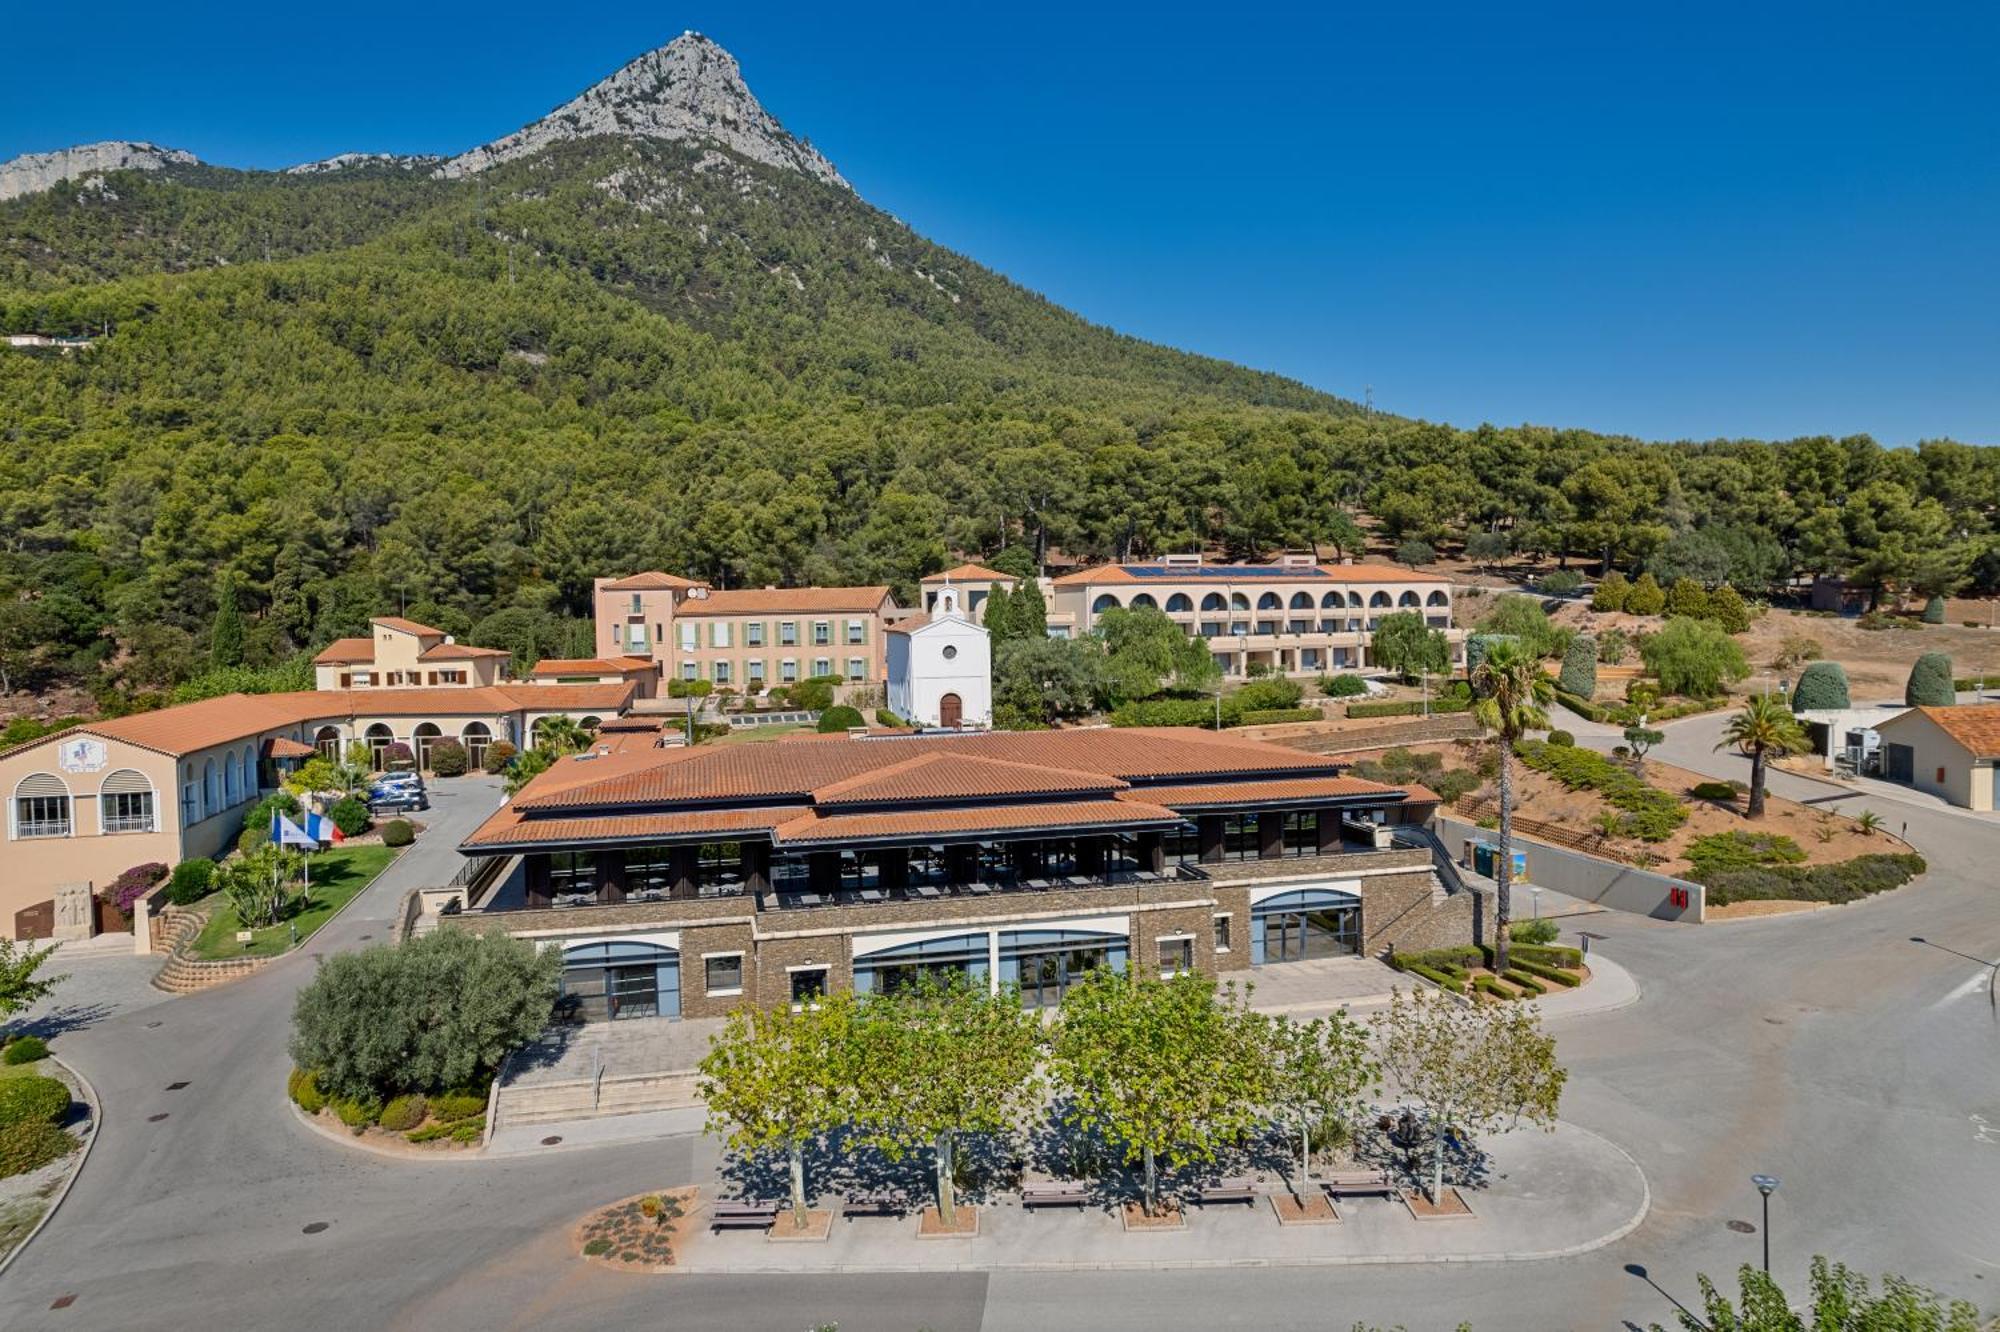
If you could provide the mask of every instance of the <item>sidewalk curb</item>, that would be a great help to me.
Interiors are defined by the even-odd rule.
[[[91,1111],[91,1129],[88,1137],[83,1140],[79,1159],[33,1228],[0,1261],[0,1276],[4,1274],[12,1264],[52,1220],[83,1171],[104,1125],[102,1104],[89,1080],[78,1070],[52,1053],[48,1057],[57,1063],[75,1079]]]

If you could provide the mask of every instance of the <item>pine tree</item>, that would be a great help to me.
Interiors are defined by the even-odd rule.
[[[218,579],[216,592],[217,606],[212,623],[210,639],[211,665],[215,667],[235,667],[243,665],[245,632],[235,580],[231,575],[225,574]]]

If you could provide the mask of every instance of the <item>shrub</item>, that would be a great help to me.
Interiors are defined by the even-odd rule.
[[[236,850],[245,856],[253,854],[270,843],[270,830],[267,823],[246,823],[236,840]]]
[[[1506,981],[1533,995],[1538,996],[1546,994],[1546,986],[1539,980],[1517,967],[1512,967],[1502,975]]]
[[[1922,623],[1940,625],[1945,624],[1946,614],[1946,600],[1940,595],[1933,594],[1927,601],[1921,616]]]
[[[1316,721],[1321,719],[1323,715],[1317,708],[1308,707],[1278,708],[1246,711],[1241,714],[1238,724],[1247,726]]]
[[[41,1168],[76,1150],[79,1145],[78,1139],[55,1125],[39,1121],[27,1121],[0,1128],[0,1177],[10,1177]]]
[[[1510,960],[1523,959],[1537,962],[1543,965],[1574,969],[1583,965],[1583,955],[1579,949],[1562,946],[1516,943],[1510,950]]]
[[[1667,692],[1705,698],[1721,694],[1724,683],[1742,680],[1750,672],[1740,646],[1713,623],[1677,616],[1668,620],[1663,630],[1648,637],[1639,649],[1647,666]]]
[[[829,707],[822,711],[817,724],[818,733],[840,733],[865,724],[862,714],[855,708],[844,705]]]
[[[1627,607],[1631,585],[1622,573],[1614,569],[1607,572],[1600,578],[1593,592],[1591,603],[1593,610],[1607,612],[1624,611]]]
[[[1555,729],[1548,732],[1547,741],[1550,745],[1566,746],[1574,746],[1575,739],[1572,733],[1563,729]]]
[[[428,755],[431,770],[437,777],[457,777],[465,774],[468,769],[468,759],[465,749],[459,741],[447,738],[435,741],[429,746]]]
[[[1565,988],[1573,988],[1581,982],[1581,977],[1557,968],[1523,958],[1510,956],[1511,969],[1523,972],[1540,980],[1550,982]]]
[[[430,1104],[431,1111],[439,1120],[448,1122],[485,1114],[487,1106],[487,1096],[483,1093],[462,1089],[455,1089],[432,1098]]]
[[[1850,707],[1850,696],[1847,678],[1841,664],[1828,661],[1813,661],[1801,674],[1792,692],[1791,705],[1795,712],[1811,709],[1844,709]]]
[[[384,747],[382,760],[383,770],[391,772],[414,769],[415,765],[414,753],[406,742],[394,741]]]
[[[505,741],[495,741],[487,746],[484,756],[484,770],[490,773],[496,772],[506,767],[510,763],[519,751],[512,743]]]
[[[1510,940],[1517,943],[1544,944],[1553,943],[1560,929],[1554,919],[1538,918],[1524,921],[1513,922],[1510,928]]]
[[[429,1107],[426,1098],[420,1093],[410,1093],[391,1099],[382,1109],[377,1122],[382,1129],[398,1132],[404,1132],[417,1128],[429,1115]]]
[[[99,895],[128,919],[132,916],[136,900],[160,881],[161,877],[167,874],[168,868],[163,862],[149,862],[126,869]]]
[[[1952,706],[1955,702],[1954,682],[1951,660],[1947,654],[1940,652],[1927,652],[1920,656],[1913,666],[1906,683],[1905,701],[1908,706]]]
[[[1726,781],[1704,781],[1694,785],[1689,793],[1696,798],[1714,801],[1733,802],[1738,794],[1734,784]]]
[[[875,713],[875,721],[880,726],[893,729],[901,729],[910,725],[905,720],[885,707],[877,709]]]
[[[49,1050],[48,1043],[38,1036],[23,1035],[8,1043],[0,1058],[6,1065],[15,1066],[36,1062],[47,1057]]]
[[[484,1132],[484,1123],[479,1121],[458,1123],[452,1127],[449,1135],[452,1142],[463,1144],[469,1144],[480,1139]]]
[[[1596,686],[1597,646],[1596,639],[1587,633],[1574,636],[1564,652],[1557,683],[1562,691],[1585,698],[1591,697]]]
[[[174,868],[166,895],[167,900],[172,904],[186,906],[208,895],[214,888],[217,867],[211,859],[195,858],[180,862]]]
[[[382,1102],[371,1097],[357,1098],[337,1098],[329,1103],[341,1122],[357,1134],[377,1120],[382,1110]]]
[[[1346,715],[1351,718],[1418,716],[1424,713],[1426,705],[1420,700],[1397,702],[1350,703],[1346,705]],[[1431,714],[1452,714],[1468,712],[1472,706],[1469,700],[1452,698],[1433,698],[1428,705]]]
[[[1598,646],[1598,659],[1601,664],[1610,665],[1621,664],[1631,653],[1631,640],[1624,630],[1614,626],[1597,636]]]
[[[1290,709],[1298,706],[1303,696],[1303,687],[1298,682],[1280,677],[1257,680],[1234,691],[1230,697],[1240,711]]]
[[[1627,595],[1624,608],[1628,613],[1644,616],[1656,616],[1662,614],[1666,608],[1666,595],[1651,572],[1646,572],[1633,582]]]
[[[1700,582],[1688,576],[1682,576],[1674,581],[1667,597],[1667,611],[1670,615],[1704,619],[1709,613],[1709,595]]]
[[[1574,570],[1557,570],[1544,575],[1536,583],[1536,590],[1544,596],[1555,597],[1567,597],[1580,591],[1584,583],[1583,577]]]
[[[294,1067],[288,1079],[287,1090],[291,1099],[308,1115],[316,1115],[326,1105],[326,1099],[319,1087],[316,1073],[311,1070]]]
[[[1713,590],[1708,597],[1707,617],[1715,622],[1728,634],[1741,634],[1749,629],[1752,617],[1749,606],[1733,586],[1725,582]]]
[[[561,956],[501,934],[479,936],[448,929],[394,947],[380,945],[328,957],[296,999],[290,1050],[295,1064],[319,1070],[319,1084],[331,1094],[348,1098],[381,1098],[411,1091],[429,1092],[472,1084],[488,1077],[508,1051],[538,1035],[552,1016]]]
[[[57,1078],[31,1074],[0,1080],[0,1127],[33,1121],[53,1124],[61,1121],[69,1111],[71,1098],[68,1087]]]
[[[1694,877],[1706,887],[1706,903],[1718,906],[1738,901],[1774,899],[1819,901],[1837,904],[1898,887],[1926,870],[1923,858],[1913,854],[1868,854],[1837,864],[1813,866],[1783,865],[1719,871]]]
[[[1522,741],[1515,749],[1524,764],[1549,774],[1568,789],[1595,789],[1608,803],[1629,813],[1631,833],[1646,841],[1665,841],[1688,818],[1687,807],[1669,794],[1647,785],[1640,777],[1592,750],[1571,746],[1557,746],[1535,741]]]
[[[790,687],[790,703],[800,710],[819,712],[832,706],[834,694],[833,685],[818,679],[808,679]]]
[[[357,836],[369,828],[371,820],[367,806],[359,799],[349,796],[335,803],[327,813],[344,836]]]
[[[1513,1001],[1519,997],[1518,992],[1505,986],[1495,977],[1488,975],[1480,975],[1473,978],[1474,987],[1479,993],[1486,994],[1505,1001]]]
[[[1323,694],[1333,698],[1346,698],[1365,694],[1367,690],[1366,684],[1360,676],[1348,673],[1329,676],[1321,676],[1317,682]]]
[[[409,820],[398,818],[387,821],[381,829],[383,844],[388,847],[395,848],[408,846],[414,841],[415,833],[413,826]]]
[[[1417,539],[1409,539],[1400,543],[1396,550],[1396,558],[1398,562],[1412,567],[1425,566],[1435,563],[1437,558],[1436,550],[1428,543]]]
[[[1685,854],[1697,875],[1765,865],[1802,863],[1806,858],[1805,852],[1791,838],[1781,835],[1733,830],[1698,838],[1689,844]]]

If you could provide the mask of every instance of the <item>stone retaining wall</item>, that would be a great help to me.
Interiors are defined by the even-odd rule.
[[[252,974],[276,959],[270,957],[237,958],[214,960],[196,959],[189,954],[208,918],[204,911],[169,908],[166,914],[173,940],[166,962],[151,981],[155,987],[174,994],[192,993]]]

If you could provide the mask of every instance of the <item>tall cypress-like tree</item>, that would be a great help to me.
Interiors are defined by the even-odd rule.
[[[1047,637],[1047,610],[1045,601],[1037,580],[1031,578],[1022,580],[1012,595],[1010,610],[1010,636],[1030,640]]]
[[[224,574],[217,580],[217,606],[212,623],[210,639],[211,666],[221,668],[242,666],[244,658],[245,628],[238,599],[237,585],[232,575]]]
[[[1009,638],[1012,634],[1013,610],[1012,601],[1005,585],[997,581],[992,584],[984,607],[983,622],[991,641],[996,644]]]

